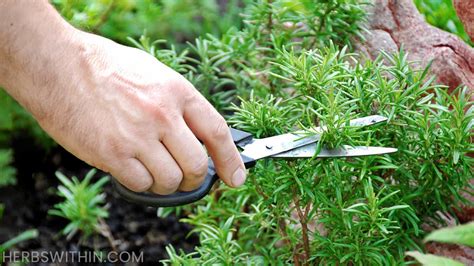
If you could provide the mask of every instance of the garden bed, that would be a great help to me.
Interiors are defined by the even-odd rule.
[[[56,216],[48,215],[48,211],[61,200],[54,191],[58,184],[58,180],[54,177],[54,172],[58,169],[64,173],[76,175],[81,177],[90,170],[89,166],[80,161],[60,147],[54,148],[46,155],[41,149],[36,148],[32,139],[20,133],[13,141],[13,147],[16,155],[14,165],[18,170],[18,185],[0,189],[0,201],[5,204],[5,214],[0,227],[0,243],[4,242],[23,231],[34,228],[40,232],[37,239],[20,243],[15,249],[23,251],[89,251],[93,250],[110,251],[111,247],[106,238],[101,236],[92,237],[89,241],[81,244],[77,235],[69,241],[59,232],[67,225],[67,220]],[[113,191],[112,183],[108,183],[104,188],[109,209],[110,217],[106,220],[117,243],[118,251],[134,252],[138,254],[142,251],[144,260],[150,262],[155,262],[166,257],[165,247],[170,244],[189,252],[199,243],[196,235],[188,235],[192,226],[180,222],[178,217],[171,215],[166,218],[157,218],[156,209],[131,204],[118,197]],[[44,158],[44,162],[37,159]]]

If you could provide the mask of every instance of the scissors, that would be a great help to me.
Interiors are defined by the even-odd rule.
[[[319,127],[314,128],[315,134],[308,135],[301,132],[290,133],[259,139],[254,138],[250,133],[231,128],[230,129],[234,144],[243,150],[240,154],[246,168],[254,167],[257,160],[265,158],[323,158],[352,157],[356,157],[387,154],[396,152],[397,148],[362,146],[343,146],[339,148],[331,149],[321,148],[317,154],[317,143],[320,139],[326,127]],[[192,191],[186,192],[178,192],[168,195],[160,195],[149,193],[140,193],[129,190],[114,179],[115,188],[119,195],[128,201],[152,207],[168,207],[185,205],[199,200],[208,194],[214,184],[219,178],[216,173],[213,162],[209,158],[208,171],[203,183],[200,187]],[[349,121],[349,126],[354,127],[360,127],[374,125],[388,120],[388,118],[377,115],[370,116],[359,118]]]

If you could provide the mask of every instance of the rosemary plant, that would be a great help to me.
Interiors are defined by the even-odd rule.
[[[178,1],[160,0],[141,0],[137,1],[123,0],[52,0],[53,4],[68,21],[79,28],[99,33],[104,36],[121,42],[126,41],[127,36],[139,37],[145,31],[152,36],[164,38],[178,42],[191,39],[204,33],[220,34],[232,25],[238,27],[241,23],[239,16],[242,2],[251,2],[247,0],[230,0],[223,3],[216,0],[182,0]]]
[[[103,177],[95,183],[90,182],[96,171],[91,169],[81,182],[76,177],[68,178],[59,172],[55,174],[62,184],[58,188],[58,195],[64,198],[64,201],[55,205],[53,209],[49,210],[49,214],[65,218],[69,220],[69,224],[62,230],[63,234],[70,238],[78,232],[85,238],[95,233],[100,233],[101,219],[108,218],[108,212],[103,204],[105,200],[105,194],[102,193],[102,186],[108,181],[108,177]]]
[[[10,150],[0,150],[0,188],[9,185],[15,185],[16,183],[16,169],[11,166],[10,165],[12,161],[12,151]]]
[[[428,69],[414,69],[402,50],[393,55],[383,54],[375,60],[368,60],[351,52],[351,40],[363,30],[365,0],[333,0],[323,1],[301,0],[258,0],[246,5],[241,24],[231,28],[236,11],[218,31],[198,38],[184,49],[144,37],[132,44],[147,51],[188,78],[228,119],[235,126],[262,137],[323,125],[327,127],[318,145],[335,148],[343,144],[396,147],[400,150],[395,154],[348,159],[265,160],[251,170],[245,186],[234,190],[220,185],[214,193],[192,207],[158,210],[162,216],[178,210],[189,215],[183,221],[192,224],[200,237],[200,245],[189,255],[168,246],[169,259],[164,263],[173,265],[258,264],[386,265],[403,264],[406,250],[420,250],[419,240],[425,235],[420,225],[439,211],[451,212],[461,203],[468,204],[461,194],[472,177],[472,159],[465,154],[474,149],[471,143],[474,110],[468,90],[462,87],[449,94],[443,86],[434,84]],[[137,36],[137,28],[130,29],[131,21],[147,24],[181,4],[194,1],[164,1],[158,6],[147,0],[128,5],[129,1],[99,1],[97,5],[76,6],[72,0],[55,0],[54,4],[76,24],[121,40],[127,35]],[[63,232],[71,236],[77,231],[83,231],[86,235],[97,232],[98,221],[108,216],[99,190],[107,179],[90,184],[91,172],[82,183],[57,174],[63,184],[59,193],[65,200],[49,213],[71,220]],[[388,123],[368,128],[351,128],[347,126],[349,120],[375,114],[389,117]],[[206,28],[216,22],[215,1],[198,1],[208,4],[203,20]],[[193,19],[180,20],[164,32],[178,31],[185,20],[188,27]],[[119,5],[123,12],[108,13],[110,5]],[[115,27],[111,25],[128,13],[128,19]],[[181,40],[193,34],[212,30],[194,29]],[[140,10],[141,17],[133,16],[133,9]],[[161,16],[170,20],[176,18]]]
[[[426,242],[430,241],[462,245],[470,247],[474,247],[474,221],[464,225],[459,225],[452,227],[448,228],[444,228],[436,230],[427,235],[424,240]],[[407,252],[407,255],[416,259],[422,266],[439,265],[462,266],[464,264],[455,260],[439,256],[428,254],[423,254],[416,251]]]
[[[343,144],[397,147],[400,151],[390,155],[345,159],[265,160],[251,170],[246,186],[233,190],[221,185],[214,193],[192,208],[186,207],[177,209],[190,215],[183,221],[194,225],[202,244],[188,255],[168,247],[170,259],[163,262],[176,265],[253,264],[391,265],[404,263],[405,250],[420,250],[419,240],[424,233],[420,226],[429,217],[436,217],[437,210],[450,212],[461,203],[469,203],[460,195],[472,177],[472,159],[465,154],[474,149],[470,142],[474,113],[469,90],[461,87],[450,95],[444,86],[434,84],[428,69],[414,69],[403,50],[393,55],[384,53],[375,60],[368,60],[350,52],[350,38],[360,31],[364,3],[353,1],[317,1],[317,9],[307,1],[258,1],[245,9],[243,30],[231,29],[220,38],[209,35],[198,39],[183,54],[167,49],[151,49],[157,57],[167,56],[167,62],[189,78],[228,118],[233,125],[262,137],[323,125],[327,127],[318,145],[335,148]],[[355,118],[375,114],[389,117],[388,123],[369,128],[349,128],[348,121]],[[159,210],[162,215],[170,213],[173,209]],[[145,38],[139,45],[146,47]]]

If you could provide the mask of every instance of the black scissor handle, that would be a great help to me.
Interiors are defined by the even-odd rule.
[[[142,193],[135,192],[128,189],[113,178],[112,179],[116,190],[121,197],[130,202],[152,207],[170,207],[183,205],[198,201],[206,195],[208,194],[214,184],[219,178],[216,173],[213,162],[209,158],[208,171],[203,183],[200,187],[192,191],[186,192],[178,192],[168,195],[160,195],[146,192]],[[237,143],[249,139],[253,136],[246,132],[230,128],[234,143]],[[255,164],[255,160],[241,154],[242,159],[247,169]]]

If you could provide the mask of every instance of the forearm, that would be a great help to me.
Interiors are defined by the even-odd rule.
[[[198,138],[204,142],[220,177],[230,186],[239,186],[245,181],[245,169],[223,118],[186,79],[145,52],[117,44],[101,37],[76,30],[60,17],[51,5],[45,0],[0,0],[0,84],[21,104],[31,112],[45,131],[67,150],[91,165],[110,173],[128,187],[136,191],[150,190],[160,194],[168,194],[179,189],[188,191],[197,188],[202,182],[208,167],[208,158]]]
[[[0,86],[4,87],[8,93],[34,114],[40,115],[44,107],[36,100],[54,97],[54,91],[58,86],[61,72],[56,70],[71,68],[70,63],[67,59],[71,56],[69,52],[74,44],[72,35],[76,33],[73,27],[63,20],[51,5],[46,0],[1,0],[0,5]]]

